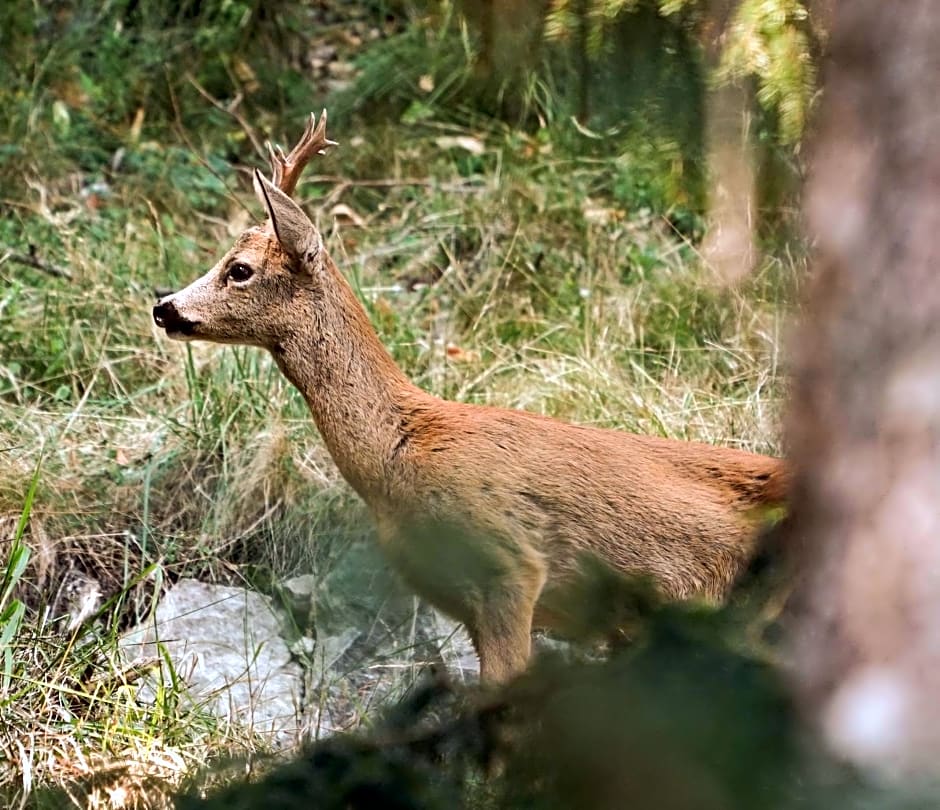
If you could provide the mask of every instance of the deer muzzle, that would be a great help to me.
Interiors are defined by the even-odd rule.
[[[169,337],[178,339],[192,336],[197,325],[196,323],[185,318],[180,314],[171,296],[160,300],[153,308],[153,318],[157,326],[165,329]]]

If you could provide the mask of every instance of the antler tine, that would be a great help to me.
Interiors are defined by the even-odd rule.
[[[324,154],[329,147],[339,145],[326,137],[327,111],[323,109],[318,123],[315,113],[311,113],[303,134],[292,150],[286,156],[280,147],[266,143],[272,170],[272,178],[274,185],[288,195],[292,194],[304,168],[314,154]]]

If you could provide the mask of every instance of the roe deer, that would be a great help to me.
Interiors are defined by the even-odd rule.
[[[172,338],[259,346],[270,351],[283,374],[299,389],[341,474],[370,507],[379,541],[401,576],[432,604],[466,625],[479,655],[482,679],[496,682],[520,670],[528,661],[532,626],[564,627],[566,590],[570,602],[582,554],[589,551],[621,571],[649,576],[665,596],[721,599],[747,563],[756,542],[752,509],[784,500],[788,479],[782,460],[727,448],[574,425],[532,413],[442,400],[419,389],[398,368],[379,339],[363,306],[324,248],[318,229],[290,196],[307,161],[334,143],[325,138],[326,111],[318,123],[312,115],[300,142],[288,156],[270,147],[274,183],[254,171],[254,188],[269,217],[263,225],[247,229],[214,268],[186,288],[157,302],[153,319]]]

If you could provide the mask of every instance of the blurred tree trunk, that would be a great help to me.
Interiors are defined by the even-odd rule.
[[[519,119],[525,114],[524,96],[529,76],[537,67],[540,59],[544,25],[551,0],[462,0],[461,9],[472,26],[480,31],[481,50],[476,68],[479,76],[501,100],[502,113],[508,120]]]
[[[857,0],[839,4],[835,14],[806,210],[817,250],[805,321],[796,345],[796,376],[789,422],[790,449],[798,471],[791,536],[803,573],[793,626],[797,683],[809,712],[836,750],[857,763],[897,773],[940,769],[940,138],[940,5],[930,0],[893,3],[882,0]]]
[[[708,176],[711,183],[709,198],[709,225],[702,249],[704,257],[726,282],[735,282],[750,272],[754,265],[756,254],[753,236],[755,227],[755,158],[750,131],[753,90],[739,80],[722,82],[708,89],[705,104],[705,144]],[[732,0],[711,0],[707,3],[700,33],[708,74],[714,74],[720,62],[726,32],[735,4]]]

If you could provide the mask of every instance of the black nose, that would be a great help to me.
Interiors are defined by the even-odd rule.
[[[156,325],[162,328],[166,328],[181,320],[175,305],[172,300],[166,300],[157,303],[153,309],[153,317]]]

